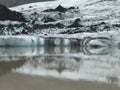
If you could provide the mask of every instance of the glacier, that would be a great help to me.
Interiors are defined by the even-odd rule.
[[[53,77],[59,79],[67,79],[76,81],[81,80],[106,83],[109,84],[114,84],[120,86],[120,70],[119,72],[120,66],[120,28],[120,0],[58,0],[54,1],[48,2],[33,3],[22,5],[15,7],[11,7],[10,9],[20,12],[30,21],[26,23],[9,21],[0,21],[0,25],[6,26],[0,30],[0,62],[15,62],[19,61],[24,62],[18,67],[13,68],[10,70],[14,73],[29,75],[47,77]],[[52,25],[52,26],[57,24],[62,25],[60,24],[67,26],[74,22],[74,20],[80,18],[82,22],[82,27],[72,28],[66,28],[68,27],[60,28],[57,27],[53,28],[47,28],[41,29],[38,25]],[[56,8],[59,4],[66,8],[73,7],[77,8],[74,10],[69,10],[65,13],[55,12],[44,12],[44,10]],[[40,20],[45,16],[49,16],[56,20],[55,22],[49,22],[45,24]],[[20,33],[24,30],[27,34]],[[35,24],[37,29],[33,29]],[[15,28],[7,28],[12,26]]]
[[[107,47],[111,46],[115,46],[119,47],[120,43],[120,36],[119,38],[120,33],[119,33],[115,31],[108,31],[110,32],[105,31],[104,32],[92,33],[85,33],[69,34],[56,34],[52,35],[54,34],[42,35],[44,34],[36,35],[10,35],[0,36],[0,47],[9,46],[7,47],[20,46],[20,47],[27,46],[77,46],[82,47],[86,46],[85,47],[89,46],[91,47],[96,45],[97,46],[103,47],[106,46],[104,47],[108,46]]]
[[[119,45],[119,41],[120,27],[119,29],[120,19],[119,20],[120,14],[119,13],[120,5],[119,7],[120,1],[118,0],[55,0],[57,1],[45,2],[40,2],[27,4],[9,8],[13,10],[23,13],[23,15],[27,18],[29,22],[28,23],[24,23],[9,21],[4,21],[0,22],[0,24],[4,26],[0,32],[1,33],[6,35],[4,36],[0,36],[0,46],[40,46],[45,45],[45,41],[46,36],[48,38],[52,36],[56,38],[53,43],[53,45],[70,45],[71,41],[72,38],[77,39],[79,39],[83,41],[81,45],[92,46],[90,45],[95,45],[96,43],[101,46]],[[39,29],[39,26],[44,24],[41,20],[43,16],[49,16],[55,19],[57,21],[48,23],[46,24],[49,25],[51,24],[54,25],[59,23],[67,26],[71,24],[75,19],[80,18],[82,22],[83,27],[77,28],[67,28],[65,27],[61,29],[61,28],[54,27],[56,28]],[[54,12],[43,12],[44,10],[49,9],[53,9],[57,7],[58,5],[62,5],[63,7],[68,8],[72,6],[78,9],[73,10],[68,10],[68,11],[64,13]],[[87,42],[87,45],[83,42],[86,42],[89,38],[89,37],[93,38],[97,38],[101,37],[105,38],[109,38],[109,40],[104,40],[104,41],[99,39],[91,40],[91,38],[88,44]],[[63,42],[59,39],[57,38],[63,38],[64,36],[65,40],[63,40]],[[38,27],[36,30],[33,28],[36,24]],[[26,33],[28,34],[26,35],[20,35],[23,34],[20,32],[25,31],[22,33]],[[60,17],[59,14],[63,16]],[[93,30],[93,32],[88,30]],[[9,27],[13,27],[14,28],[9,28]],[[70,35],[68,34],[71,33]],[[11,36],[14,35],[16,36]]]

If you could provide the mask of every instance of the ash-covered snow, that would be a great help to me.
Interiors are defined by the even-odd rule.
[[[46,34],[55,33],[66,33],[70,34],[73,33],[90,32],[104,31],[108,31],[112,30],[114,31],[119,30],[120,25],[120,21],[119,19],[120,15],[119,12],[120,14],[119,8],[120,10],[119,2],[120,4],[119,0],[56,0],[58,1],[47,2],[33,3],[20,6],[11,8],[12,10],[16,10],[25,14],[26,18],[28,18],[32,24],[35,29],[35,34],[48,33]],[[51,12],[42,12],[45,10],[54,9],[60,5],[66,8],[74,7],[74,9],[71,9],[64,12],[55,12],[57,11]],[[75,20],[75,19],[79,19],[77,18],[81,19],[81,23],[82,27],[71,28],[67,28],[67,26],[71,25]],[[45,24],[41,20],[46,16],[54,19],[56,21]],[[59,23],[66,26],[63,28],[55,27],[54,25],[57,24],[58,23]],[[53,25],[49,25],[52,24],[54,24]],[[33,24],[34,22],[34,26]],[[47,28],[44,28],[45,27]]]

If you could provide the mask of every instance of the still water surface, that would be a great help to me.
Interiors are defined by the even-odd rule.
[[[104,47],[100,48],[78,47],[10,47],[4,48],[6,47],[1,47],[0,50],[0,90],[81,90],[79,89],[86,90],[120,90],[120,49],[117,47]]]

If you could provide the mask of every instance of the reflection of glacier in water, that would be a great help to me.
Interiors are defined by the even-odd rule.
[[[119,56],[120,50],[117,48],[108,47],[96,48],[97,49],[92,48],[88,48],[72,47],[38,47],[40,48],[35,47],[31,48],[32,47],[28,47],[22,48],[24,47],[20,47],[18,48],[1,48],[0,52],[1,56],[0,63],[8,63],[5,65],[11,64],[11,67],[9,67],[9,71],[11,71],[12,69],[13,72],[20,73],[28,75],[35,75],[47,77],[52,77],[64,79],[79,80],[95,81],[100,82],[108,83],[113,84],[120,85],[120,70],[119,72],[120,66],[120,54]]]
[[[64,46],[58,47],[60,46],[53,47],[55,46],[42,46],[38,47],[0,47],[0,55],[1,57],[4,56],[2,57],[7,56],[5,57],[10,56],[31,56],[46,55],[53,55],[51,56],[56,55],[69,55],[67,56],[71,55],[69,56],[73,55],[73,56],[78,55],[78,58],[79,56],[78,54],[82,53],[81,52],[85,54],[95,54],[93,55],[98,54],[98,55],[105,54],[106,54],[110,52],[111,52],[111,48],[109,47],[93,48],[87,47],[85,48],[77,46]]]

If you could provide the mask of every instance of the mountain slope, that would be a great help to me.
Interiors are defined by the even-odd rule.
[[[12,8],[10,9],[15,10],[16,10],[24,13],[27,18],[34,18],[35,21],[40,24],[41,22],[40,20],[45,16],[51,17],[57,21],[54,23],[58,22],[64,25],[68,26],[73,23],[75,19],[81,19],[81,23],[84,27],[80,28],[83,30],[80,32],[88,31],[92,31],[92,32],[96,31],[113,30],[115,26],[115,29],[118,29],[120,26],[120,18],[119,20],[120,14],[120,10],[119,12],[120,7],[120,5],[119,7],[120,1],[118,0],[81,0],[56,0],[58,1],[46,2],[40,3],[36,3],[28,4]],[[54,9],[59,6],[60,5],[61,5],[65,8],[75,7],[74,8],[76,9],[68,10],[68,11],[63,13],[59,12],[43,12],[44,10],[49,9]],[[74,32],[76,33],[80,31],[80,30],[76,29],[79,30]],[[35,18],[39,19],[38,21],[36,20],[35,19]],[[86,27],[86,26],[90,26],[91,27]],[[71,30],[70,33],[72,33]],[[64,32],[67,33],[69,32]]]
[[[42,11],[43,10],[47,8],[54,8],[58,6],[60,4],[66,7],[75,6],[79,7],[80,11],[80,15],[82,15],[82,17],[83,21],[88,23],[89,22],[99,22],[103,21],[111,23],[120,23],[120,20],[118,19],[120,16],[119,12],[120,14],[119,8],[120,10],[120,5],[119,7],[120,1],[118,0],[81,0],[83,1],[77,0],[59,0],[57,1],[45,3],[37,3],[25,5],[19,7],[19,8],[22,7],[24,8],[25,6],[25,11],[27,9],[29,10],[29,8],[27,8],[26,7],[33,6],[33,9],[38,9]]]
[[[112,23],[118,23],[120,22],[118,18],[120,17],[120,10],[119,12],[120,7],[119,4],[120,6],[120,1],[118,0],[81,0],[83,1],[79,0],[59,0],[55,1],[46,3],[37,3],[25,5],[19,7],[19,8],[21,7],[25,8],[23,7],[27,8],[24,10],[28,9],[30,9],[25,7],[32,6],[33,6],[33,9],[38,9],[42,11],[43,9],[50,8],[54,8],[58,6],[60,3],[63,6],[67,7],[74,6],[78,6],[80,8],[80,12],[83,17],[83,20],[87,22],[89,21],[93,22],[104,21]]]

